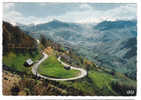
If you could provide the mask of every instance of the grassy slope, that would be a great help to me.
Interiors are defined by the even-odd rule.
[[[111,82],[115,80],[121,80],[122,78],[122,81],[120,81],[120,85],[121,84],[125,84],[125,87],[126,86],[130,84],[132,85],[130,87],[137,83],[133,82],[135,81],[130,80],[122,74],[118,73],[115,73],[115,75],[111,75],[107,73],[102,71],[103,72],[97,71],[93,69],[88,71],[88,77],[85,77],[85,78],[73,81],[69,81],[61,82],[59,83],[66,85],[68,87],[72,87],[79,90],[84,92],[84,94],[89,95],[120,95],[113,90],[111,86]],[[56,57],[54,56],[50,56],[46,61],[42,63],[43,70],[42,68],[42,72],[43,71],[49,75],[50,73],[51,77],[53,75],[58,76],[58,75],[64,78],[67,78],[71,76],[72,75],[77,74],[73,72],[75,71],[70,72],[70,75],[67,70],[62,69],[63,67],[63,65],[62,65],[58,62]],[[3,59],[3,60],[5,64],[15,68],[16,70],[21,71],[27,71],[27,70],[23,65],[24,61],[28,58],[31,57],[27,54],[26,56],[21,55],[17,55],[11,52],[8,56],[4,56]],[[35,60],[39,59],[39,55],[36,55],[35,58],[32,59]],[[44,67],[45,66],[49,65],[48,66],[50,67]],[[47,69],[49,72],[49,73],[46,71]],[[125,80],[124,83],[123,83],[123,80]],[[56,70],[56,66],[58,67]],[[52,66],[53,65],[55,66]],[[58,72],[60,73],[57,73]]]
[[[37,56],[32,57],[28,54],[24,55],[21,54],[17,55],[15,53],[11,52],[7,55],[5,56],[3,56],[3,64],[8,65],[6,66],[10,67],[16,71],[23,72],[28,72],[26,73],[30,72],[30,66],[29,68],[25,67],[23,66],[25,65],[23,65],[26,60],[30,58],[32,58],[33,61],[35,61],[39,59],[41,55],[39,54],[35,55]]]
[[[89,76],[98,88],[100,88],[100,89],[104,87],[102,86],[109,86],[109,82],[113,79],[113,76],[112,75],[101,72],[93,71],[89,71],[88,75],[89,73]]]
[[[132,89],[132,87],[136,87],[136,82],[132,80],[131,80],[123,75],[116,74],[114,75],[109,74],[103,71],[97,71],[93,69],[93,70],[88,71],[88,76],[83,78],[83,79],[76,80],[74,81],[70,81],[60,82],[60,83],[69,87],[72,87],[84,92],[85,94],[89,95],[106,96],[123,95],[127,95],[126,92],[129,89]],[[116,81],[114,80],[118,81],[119,84],[121,84],[121,86],[127,87],[127,90],[125,88],[124,91],[123,90],[122,95],[120,91],[116,91],[116,90],[112,88],[116,86],[116,84],[111,84]],[[121,80],[122,78],[122,82]],[[127,84],[128,82],[128,86]],[[119,87],[120,89],[120,86]]]
[[[114,84],[112,83],[116,81],[115,80],[119,82],[120,81],[120,84],[125,84],[122,86],[126,86],[125,82],[121,81],[121,80],[125,80],[126,82],[131,84],[128,88],[132,87],[132,86],[136,85],[136,81],[132,80],[131,80],[123,74],[122,73],[118,73],[116,72],[113,76],[110,72],[112,71],[110,69],[110,71],[106,69],[101,67],[97,68],[96,67],[94,63],[90,65],[90,64],[85,63],[85,61],[82,61],[81,63],[80,59],[76,59],[77,57],[78,56],[73,57],[72,56],[73,55],[68,55],[70,56],[74,59],[75,59],[76,62],[79,62],[83,65],[75,65],[78,66],[82,66],[80,67],[84,66],[84,68],[86,68],[88,72],[88,76],[78,80],[73,81],[69,81],[61,82],[60,83],[67,86],[68,87],[72,87],[77,89],[88,95],[95,95],[100,96],[105,95],[109,96],[116,95],[123,95],[118,91],[114,91],[116,90],[112,88],[115,87],[116,84]],[[64,60],[63,58],[64,62],[67,62]]]
[[[114,78],[115,77],[111,75],[104,72],[100,72],[96,71],[92,70],[94,71],[89,71],[88,76],[90,78],[97,89],[96,91],[99,91],[98,95],[113,95],[111,94],[116,95],[118,95],[112,90],[111,86],[111,83]]]
[[[53,77],[60,78],[68,78],[76,76],[79,74],[79,71],[75,70],[70,69],[72,70],[68,70],[64,69],[64,66],[58,62],[56,57],[54,56],[49,56],[49,58],[40,65],[38,70],[40,74]]]
[[[95,71],[89,71],[88,74],[88,76],[82,79],[77,80],[72,82],[69,81],[61,82],[60,83],[70,87],[73,87],[77,89],[82,91],[88,95],[102,95],[100,96],[104,95],[108,95],[106,96],[111,95],[118,95],[117,93],[113,91],[110,84],[112,80],[113,78],[114,80],[114,77],[108,74]]]

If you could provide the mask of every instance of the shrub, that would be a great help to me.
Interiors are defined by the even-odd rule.
[[[11,94],[14,95],[18,95],[18,93],[20,90],[18,86],[16,85],[12,87],[11,90]]]
[[[136,85],[127,80],[123,81],[124,80],[113,80],[111,83],[113,91],[114,90],[121,95],[126,96],[135,96],[136,94]]]

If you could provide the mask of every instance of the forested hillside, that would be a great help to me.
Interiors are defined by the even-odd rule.
[[[20,51],[24,50],[23,51],[25,50],[36,49],[36,43],[35,39],[34,39],[26,34],[21,30],[20,29],[20,28],[16,26],[12,26],[12,25],[6,22],[3,22],[3,50],[4,54],[12,50],[13,49],[22,50]]]
[[[32,58],[34,60],[38,59],[40,54],[39,53],[37,46],[37,44],[36,40],[29,36],[20,29],[19,27],[15,26],[12,25],[6,22],[3,22],[3,64],[7,66],[12,70],[24,72],[26,72],[27,67],[26,69],[23,64],[24,64],[24,63],[28,58]]]

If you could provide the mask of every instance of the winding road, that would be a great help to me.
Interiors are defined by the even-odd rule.
[[[37,63],[33,65],[32,69],[32,73],[37,76],[45,79],[59,81],[63,81],[74,80],[79,79],[87,75],[87,71],[81,68],[77,68],[69,65],[65,63],[60,60],[60,58],[59,56],[57,60],[63,65],[66,66],[70,66],[72,70],[73,69],[78,70],[80,71],[80,75],[76,76],[77,77],[67,78],[61,79],[57,78],[53,78],[44,76],[38,73],[38,68],[41,63],[46,59],[48,58],[48,55],[47,54],[43,52],[42,55],[43,53],[43,58],[37,62]]]

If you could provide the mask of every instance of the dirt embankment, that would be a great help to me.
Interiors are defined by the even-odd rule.
[[[11,89],[14,85],[15,87],[15,84],[19,84],[18,83],[21,79],[21,77],[20,76],[16,74],[12,74],[12,73],[4,70],[3,73],[3,77],[1,78],[3,78],[2,82],[3,88],[3,95],[11,95]]]

